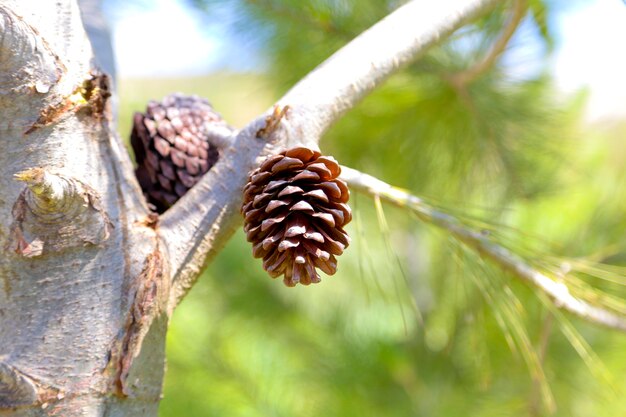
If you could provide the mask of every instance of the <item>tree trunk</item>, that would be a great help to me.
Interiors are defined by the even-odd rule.
[[[95,58],[75,0],[0,0],[0,146],[0,247],[4,251],[0,263],[0,416],[157,416],[163,376],[165,336],[169,317],[211,256],[219,250],[241,220],[238,211],[247,174],[266,155],[286,147],[306,144],[313,147],[330,124],[391,74],[499,0],[451,0],[442,5],[429,2],[410,2],[370,29],[305,78],[278,102],[285,112],[268,112],[225,139],[219,162],[192,190],[160,218],[150,213],[133,174],[132,164],[116,132],[110,44],[99,20],[90,18],[86,26],[97,53]],[[94,0],[86,0],[83,15],[92,17]]]
[[[133,178],[131,163],[123,145],[113,132],[110,77],[95,67],[93,54],[81,22],[80,12],[75,1],[11,1],[4,1],[0,8],[3,37],[0,46],[0,123],[2,150],[0,157],[0,245],[4,250],[0,267],[0,414],[16,416],[54,415],[67,416],[156,416],[162,383],[165,333],[168,319],[165,313],[166,282],[165,257],[159,247],[156,232],[140,191]],[[147,332],[147,340],[138,358],[138,348]]]

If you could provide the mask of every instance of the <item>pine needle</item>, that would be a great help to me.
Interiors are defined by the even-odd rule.
[[[520,352],[527,366],[533,381],[538,381],[543,402],[550,413],[554,412],[556,408],[555,400],[544,372],[542,364],[536,349],[531,340],[523,320],[526,312],[520,301],[507,284],[501,282],[501,278],[493,272],[489,265],[484,264],[481,259],[479,262],[484,272],[484,280],[474,280],[478,285],[482,286],[483,291],[489,295],[492,301],[491,307],[493,311],[499,310],[511,333]]]
[[[365,278],[365,274],[363,260],[363,246],[367,244],[367,240],[365,237],[360,214],[355,217],[355,223],[356,233],[359,238],[356,246],[357,252],[358,265],[359,275],[361,281],[365,292],[367,303],[369,306],[371,304],[371,300],[369,288]],[[358,195],[353,196],[353,204],[354,209],[358,214]],[[376,282],[380,290],[380,284],[376,278]],[[371,260],[371,257],[366,257]]]
[[[567,318],[555,307],[553,302],[540,292],[536,292],[537,296],[548,309],[558,320],[560,329],[566,337],[572,346],[587,366],[591,373],[598,379],[603,381],[611,388],[613,396],[619,396],[623,395],[623,389],[618,385],[613,376],[606,366],[587,342],[580,334]]]
[[[391,247],[388,225],[379,196],[374,196],[374,202],[376,210],[379,227],[381,231],[385,245],[390,266],[390,270],[392,270],[391,253],[390,247]],[[402,300],[395,275],[391,274],[392,279],[398,302],[405,332],[405,334],[408,334],[408,328]]]
[[[493,294],[488,290],[488,286],[485,281],[484,273],[481,268],[473,263],[471,264],[467,261],[461,260],[460,257],[456,257],[458,261],[466,265],[470,268],[468,276],[474,283],[476,287],[492,309],[492,313],[496,322],[500,328],[507,344],[513,355],[518,355],[519,353],[512,334],[509,324],[502,313],[502,311],[496,308],[498,304]],[[466,254],[466,249],[453,241],[464,255],[472,255],[470,254]],[[481,270],[477,272],[477,268]]]

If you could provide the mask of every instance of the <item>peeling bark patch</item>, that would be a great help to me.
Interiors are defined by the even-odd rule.
[[[35,404],[38,398],[36,385],[32,380],[15,368],[5,363],[0,362],[0,410],[9,409]]]
[[[108,100],[111,95],[109,77],[97,70],[92,70],[84,81],[68,97],[63,97],[55,103],[41,110],[39,117],[23,134],[27,135],[42,127],[50,125],[61,119],[65,114],[83,111],[99,120],[104,116],[108,114],[107,107]]]
[[[282,108],[276,104],[273,109],[273,113],[265,118],[265,126],[256,132],[256,137],[266,139],[277,129],[280,124],[281,120],[286,117],[287,113],[290,109],[289,104]]]
[[[137,223],[141,225],[149,228],[155,230],[158,228],[160,219],[158,214],[153,212],[151,212],[143,219],[137,222]]]
[[[84,107],[89,113],[99,119],[100,118],[108,113],[107,108],[108,99],[111,97],[110,85],[110,81],[108,76],[98,70],[92,70],[90,74],[91,78],[86,79],[83,83],[81,94],[87,103]]]
[[[39,117],[24,133],[24,135],[30,134],[40,128],[51,124],[55,122],[60,119],[63,115],[75,107],[75,105],[70,98],[66,98],[61,101],[57,103],[51,105],[41,110]]]
[[[15,367],[5,362],[0,361],[0,414],[4,415],[1,410],[13,409],[30,406],[40,406],[42,409],[53,403],[60,401],[65,397],[63,392],[57,388],[43,384],[42,382],[26,374]]]
[[[28,186],[21,192],[12,208],[13,221],[10,227],[10,234],[6,249],[22,256],[30,258],[50,253],[57,253],[72,247],[101,244],[108,239],[113,225],[103,207],[96,191],[77,179],[50,173],[40,168],[23,171],[16,175],[16,179],[27,182]]]
[[[115,383],[118,394],[122,396],[129,396],[127,379],[134,360],[140,353],[143,341],[155,317],[163,312],[167,293],[165,286],[166,281],[164,269],[165,265],[159,246],[146,258],[143,269],[136,281],[136,285],[132,295],[133,299],[123,331],[123,336],[117,345],[117,349],[111,353],[111,361],[115,361],[116,372]]]

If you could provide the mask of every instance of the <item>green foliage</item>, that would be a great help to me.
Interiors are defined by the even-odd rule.
[[[620,415],[626,407],[626,396],[619,392],[626,369],[624,336],[575,321],[554,309],[553,304],[442,232],[420,222],[404,211],[374,203],[366,196],[352,195],[355,219],[347,228],[354,242],[340,261],[338,274],[313,287],[286,288],[266,276],[241,233],[237,233],[175,313],[168,340],[168,370],[161,416],[422,416],[565,416]],[[619,123],[602,129],[578,126],[585,95],[562,98],[544,72],[511,81],[504,66],[496,65],[470,84],[460,85],[450,80],[485,55],[507,18],[505,8],[462,30],[449,42],[394,76],[337,123],[325,137],[321,148],[341,161],[426,198],[434,205],[486,233],[530,262],[562,277],[576,295],[624,313],[626,267],[606,267],[602,262],[626,265],[626,195],[624,190],[626,153]],[[195,0],[211,16],[230,14],[238,34],[258,41],[269,63],[267,75],[218,75],[195,80],[137,81],[121,83],[122,129],[126,133],[131,111],[142,109],[146,101],[177,90],[207,96],[228,120],[239,126],[268,107],[285,90],[324,59],[397,5],[397,1],[361,0],[241,0],[233,2]],[[552,41],[549,15],[556,5],[533,0],[529,19],[539,34],[534,40],[551,50]]]

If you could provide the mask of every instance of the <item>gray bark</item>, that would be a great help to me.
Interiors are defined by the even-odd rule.
[[[327,127],[389,75],[498,1],[486,0],[409,3],[343,49],[294,87],[279,103],[278,111],[267,113],[233,136],[231,144],[212,171],[161,219],[150,215],[132,171],[131,161],[115,132],[111,92],[112,58],[105,28],[91,17],[86,27],[98,52],[96,60],[75,0],[0,0],[0,8],[0,230],[0,372],[0,416],[156,416],[162,387],[165,335],[169,317],[211,256],[217,252],[239,223],[240,194],[249,170],[264,156],[279,148],[299,144],[315,145]],[[82,7],[83,17],[95,14],[91,0]]]

